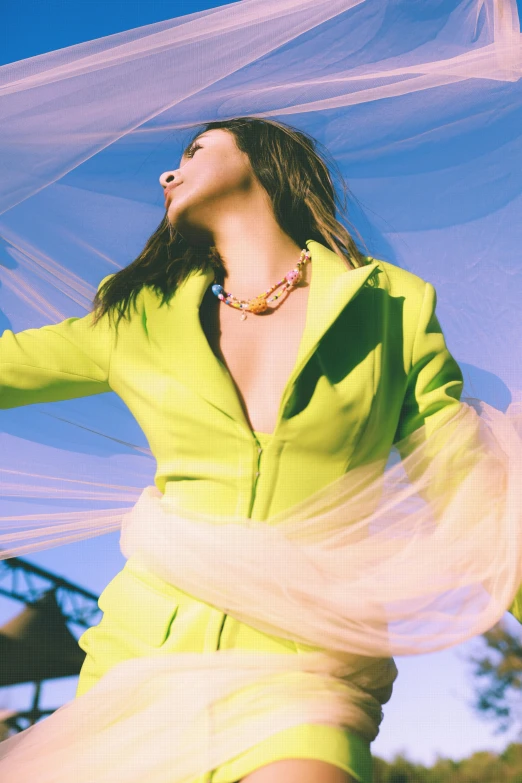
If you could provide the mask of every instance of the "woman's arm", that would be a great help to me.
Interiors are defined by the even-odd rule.
[[[106,317],[101,318],[96,325],[92,327],[92,312],[81,318],[71,317],[57,324],[28,329],[15,334],[7,328],[0,338],[0,409],[7,409],[37,403],[48,402],[93,395],[110,391],[109,374],[112,340],[112,333]],[[99,285],[99,289],[109,276],[105,276]]]
[[[394,442],[398,441],[425,423],[427,436],[432,435],[456,410],[462,393],[463,379],[461,370],[447,348],[441,328],[435,313],[436,293],[432,285],[427,282],[414,341],[411,368],[408,378],[408,385]],[[459,450],[453,444],[451,457],[446,465],[450,470],[440,470],[420,494],[428,502],[434,498],[450,500],[452,486],[456,487],[473,464],[473,440],[461,443]],[[522,585],[508,611],[522,624]],[[439,449],[444,448],[444,438],[438,438],[426,452],[428,461],[434,459]],[[403,460],[407,455],[407,450],[399,447],[399,451]],[[424,463],[417,468],[421,472],[428,463]],[[419,478],[409,470],[410,479]],[[448,438],[452,435],[449,429]]]
[[[458,410],[463,386],[463,376],[459,366],[449,351],[440,325],[435,312],[437,298],[435,290],[431,283],[426,283],[422,303],[415,320],[410,367],[399,420],[393,442],[404,461],[418,445],[417,459],[402,464],[411,482],[423,482],[422,488],[418,483],[418,495],[428,502],[435,500],[446,503],[451,500],[451,487],[457,487],[462,477],[469,468],[470,453],[466,454],[467,443],[461,443],[457,449],[454,441],[449,445],[451,456],[446,449],[441,469],[434,461],[440,451],[445,449],[454,432],[452,426],[437,432]],[[415,439],[401,443],[402,439],[424,426],[423,440]],[[409,324],[405,324],[405,333]]]
[[[443,333],[435,312],[437,297],[433,284],[426,283],[415,335],[406,391],[394,440],[395,443],[425,424],[427,437],[449,416],[453,415],[459,403],[463,387],[463,376],[459,366],[447,348]]]

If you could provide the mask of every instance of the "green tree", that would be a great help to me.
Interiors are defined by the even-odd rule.
[[[373,783],[431,783],[428,770],[423,766],[409,761],[402,753],[398,753],[391,762],[387,762],[378,757],[374,757],[374,768]]]
[[[495,721],[499,724],[496,733],[501,733],[516,725],[520,726],[522,715],[522,708],[520,697],[522,689],[522,640],[519,634],[510,633],[505,622],[501,621],[481,636],[481,650],[478,656],[473,655],[467,660],[474,665],[473,674],[476,700],[472,705],[479,715]]]
[[[432,767],[428,768],[408,760],[403,754],[398,754],[390,763],[374,755],[374,770],[373,783],[522,783],[522,744],[514,743],[508,746],[504,752],[498,755],[488,751],[475,752],[468,758],[457,761],[439,757]]]

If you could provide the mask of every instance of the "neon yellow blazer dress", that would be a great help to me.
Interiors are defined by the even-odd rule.
[[[256,433],[251,431],[229,372],[210,348],[199,319],[200,304],[214,274],[198,272],[189,276],[164,306],[151,287],[143,287],[136,301],[138,312],[120,323],[116,334],[105,316],[93,328],[90,315],[16,333],[6,329],[0,339],[0,409],[112,392],[124,401],[143,430],[158,464],[154,482],[161,492],[175,496],[177,503],[205,513],[236,514],[261,521],[296,503],[359,464],[388,456],[392,444],[423,424],[434,426],[458,404],[463,386],[462,372],[448,349],[435,312],[436,294],[433,285],[391,263],[370,258],[365,266],[350,271],[335,253],[320,243],[309,240],[312,269],[306,322],[295,365],[283,392],[274,433]],[[137,655],[206,651],[235,647],[299,654],[304,646],[261,633],[147,573],[141,573],[131,558],[103,591],[98,602],[104,614],[100,624],[86,630],[78,642],[87,654],[79,679],[77,695],[85,692],[117,661]],[[329,726],[298,726],[269,738],[198,781],[232,783],[258,767],[281,758],[313,757],[338,765],[363,783],[372,781],[370,746],[356,734]]]

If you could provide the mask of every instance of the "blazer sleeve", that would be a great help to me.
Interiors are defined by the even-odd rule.
[[[413,345],[412,359],[407,388],[394,441],[394,443],[426,423],[426,435],[431,434],[443,423],[448,415],[452,415],[460,401],[463,385],[463,376],[457,363],[448,351],[440,325],[435,314],[436,293],[432,285],[427,282]],[[420,495],[427,501],[444,493],[447,500],[451,497],[449,489],[453,478],[458,485],[460,465],[464,473],[470,466],[470,443],[462,445],[459,453],[455,455],[451,478],[443,474],[432,482]],[[520,586],[513,602],[507,609],[522,625],[522,586]],[[406,450],[398,448],[402,457],[406,457]],[[443,440],[438,442],[438,447],[443,449]],[[410,474],[410,478],[416,478]]]
[[[460,367],[449,351],[436,312],[437,295],[433,285],[426,282],[421,305],[417,316],[413,316],[414,335],[405,393],[393,442],[403,460],[410,454],[413,447],[408,444],[400,444],[401,440],[419,428],[425,426],[425,445],[423,449],[423,459],[416,462],[415,467],[404,468],[410,480],[415,481],[432,462],[439,450],[444,447],[445,437],[439,436],[430,447],[429,437],[442,425],[457,412],[463,388],[463,377]],[[451,496],[451,486],[446,475],[436,475],[417,493],[428,502],[435,498],[449,500]],[[458,454],[452,455],[451,465],[456,467],[451,477],[458,486],[459,470],[465,471],[470,459],[466,459],[466,444],[462,444]],[[404,333],[408,336],[406,325]]]
[[[459,403],[463,387],[463,376],[459,366],[449,351],[440,325],[436,315],[437,294],[432,284],[426,282],[422,302],[416,326],[406,390],[394,439],[395,443],[425,424],[428,436],[449,417],[454,414]]]
[[[93,395],[111,391],[109,376],[112,340],[112,331],[105,316],[100,319],[96,325],[92,325],[92,311],[83,317],[71,317],[59,323],[38,328],[32,328],[16,333],[6,329],[0,338],[0,409],[8,409],[32,404],[56,401]],[[107,275],[99,284],[98,289],[112,275]]]

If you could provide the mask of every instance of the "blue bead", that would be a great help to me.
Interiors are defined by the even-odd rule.
[[[212,285],[212,291],[217,297],[220,293],[224,292],[223,286],[219,284],[216,284]]]

